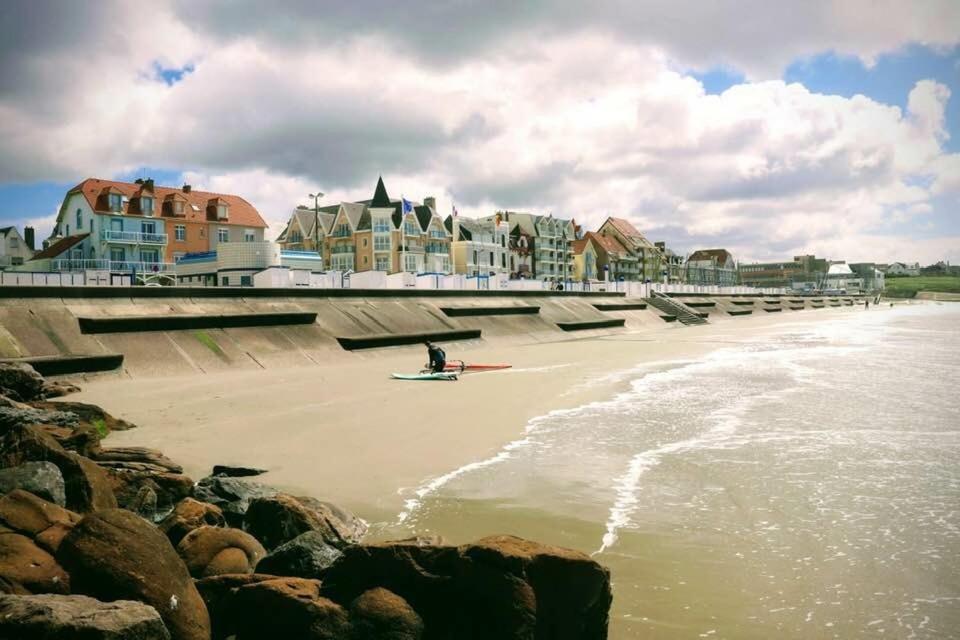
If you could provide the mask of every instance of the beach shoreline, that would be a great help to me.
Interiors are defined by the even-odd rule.
[[[400,347],[311,367],[237,371],[173,377],[126,379],[110,376],[88,380],[70,400],[93,403],[139,426],[134,430],[111,434],[110,446],[144,446],[160,449],[181,463],[192,478],[205,477],[214,464],[236,464],[268,469],[262,481],[290,492],[336,501],[371,522],[394,522],[417,487],[462,467],[495,456],[506,445],[522,437],[530,420],[548,413],[610,398],[629,387],[629,376],[614,375],[639,367],[701,358],[713,351],[747,339],[754,333],[793,324],[818,323],[863,309],[847,308],[797,314],[754,317],[690,328],[667,325],[642,331],[551,343],[502,345],[480,342],[460,350],[448,349],[448,358],[480,362],[512,362],[512,370],[465,375],[457,382],[406,382],[388,379],[391,372],[415,372],[425,358],[422,347]]]

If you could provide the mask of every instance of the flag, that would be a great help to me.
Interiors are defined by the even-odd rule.
[[[411,202],[406,200],[407,199],[402,198],[402,214],[412,213],[415,210]]]

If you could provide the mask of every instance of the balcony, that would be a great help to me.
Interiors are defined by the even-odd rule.
[[[174,271],[174,263],[132,261],[114,261],[103,259],[75,259],[71,260],[52,260],[52,270],[59,272],[80,272],[88,270],[104,270],[112,272],[127,273],[135,271],[139,273],[161,273]]]
[[[167,243],[167,234],[161,233],[149,233],[109,230],[103,230],[101,233],[101,239],[107,242],[125,244],[158,244],[162,245]]]
[[[331,246],[330,251],[330,255],[345,254],[355,254],[355,246],[351,244],[342,244],[340,245],[335,245]]]

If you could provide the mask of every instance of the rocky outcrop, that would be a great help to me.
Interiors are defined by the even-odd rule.
[[[17,424],[8,427],[0,433],[0,467],[11,467],[34,461],[49,461],[58,467],[64,479],[65,484],[66,506],[72,510],[82,512],[116,507],[116,500],[105,471],[88,459],[75,453],[67,451],[52,437],[37,426]]]
[[[105,467],[104,471],[119,506],[137,512],[142,512],[144,503],[144,489],[148,489],[153,495],[153,511],[162,514],[168,514],[178,502],[192,494],[194,484],[192,478],[178,473],[169,473],[159,468],[151,469],[143,467],[134,469],[122,467]],[[136,466],[141,463],[128,463]]]
[[[29,537],[10,531],[2,531],[0,535],[0,577],[13,588],[9,590],[14,593],[69,593],[70,578],[64,570],[51,554],[37,546]]]
[[[349,603],[371,588],[383,587],[405,599],[422,618],[429,638],[571,638],[606,638],[609,607],[612,599],[608,571],[582,553],[536,543],[510,536],[494,536],[463,547],[425,547],[407,543],[390,543],[352,546],[345,549],[344,554],[325,574],[322,594],[339,603]]]
[[[23,402],[41,398],[44,384],[44,379],[27,363],[0,363],[0,394],[15,400]]]
[[[212,526],[221,527],[226,525],[223,514],[219,507],[190,498],[185,498],[175,505],[173,510],[159,525],[161,531],[165,533],[171,542],[175,546],[191,531],[202,526]]]
[[[246,585],[274,579],[274,576],[257,574],[230,574],[198,579],[196,585],[206,605],[211,620],[212,638],[216,640],[237,635],[237,620],[234,614],[235,598],[237,590],[241,587]]]
[[[72,591],[105,600],[130,599],[147,603],[157,610],[174,640],[207,640],[211,631],[206,608],[184,564],[166,537],[157,528],[131,512],[121,509],[109,509],[85,516],[64,539],[57,553],[57,559],[70,574]]]
[[[42,391],[43,398],[55,398],[79,392],[80,388],[68,382],[60,381],[53,381],[45,380]]]
[[[349,609],[353,630],[353,640],[419,640],[423,636],[424,626],[422,619],[403,598],[383,588],[375,588],[365,592],[352,602]]]
[[[170,636],[156,610],[142,603],[130,601],[103,602],[85,596],[45,595],[0,595],[0,637],[21,640],[46,640],[56,638],[81,638],[85,640],[169,640]]]
[[[48,501],[64,506],[66,502],[64,478],[58,467],[51,462],[28,462],[21,465],[0,470],[0,494],[5,494],[15,489],[24,489]]]
[[[229,477],[247,477],[261,475],[267,470],[249,467],[224,465],[214,465],[212,472],[212,476]]]
[[[36,401],[31,404],[35,407],[43,409],[70,412],[76,416],[80,424],[90,425],[97,429],[102,437],[106,437],[110,432],[126,430],[136,427],[131,423],[115,417],[96,405],[86,403],[62,401],[54,402]]]
[[[80,519],[80,516],[23,490],[15,490],[0,498],[0,524],[15,532],[28,536],[39,546],[50,553],[56,553],[62,539]]]
[[[275,495],[279,493],[274,489],[265,485],[227,477],[209,476],[200,480],[194,488],[194,498],[215,505],[221,509],[228,524],[235,527],[242,528],[245,515],[253,499]]]
[[[239,587],[233,599],[232,613],[236,620],[237,640],[268,640],[276,638],[295,638],[305,640],[331,640],[350,637],[350,624],[347,611],[339,605],[320,596],[320,581],[295,578],[274,578]],[[271,615],[262,615],[268,610]]]
[[[259,498],[252,500],[244,518],[244,528],[260,540],[266,548],[273,549],[308,531],[318,531],[328,545],[339,548],[358,542],[366,531],[366,524],[354,515],[332,504],[307,497],[294,497],[283,493],[271,497]]]
[[[111,448],[102,448],[92,453],[90,457],[102,466],[139,471],[150,471],[176,474],[180,474],[184,471],[181,466],[167,457],[161,452],[154,449],[143,447],[113,447]]]
[[[281,545],[260,561],[256,568],[259,573],[281,576],[320,579],[329,567],[341,556],[341,552],[327,543],[323,534],[317,531],[308,531]]]
[[[197,578],[228,574],[252,573],[257,564],[266,554],[265,549],[253,536],[239,529],[206,526],[202,526],[189,532],[177,545],[177,550],[192,575]]]

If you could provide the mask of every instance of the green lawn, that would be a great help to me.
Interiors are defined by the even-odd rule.
[[[891,297],[912,298],[920,291],[960,293],[960,276],[919,276],[917,277],[906,277],[886,278],[884,295]]]

